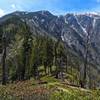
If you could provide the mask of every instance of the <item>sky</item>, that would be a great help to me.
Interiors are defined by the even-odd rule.
[[[54,14],[59,15],[69,13],[67,12],[72,13],[72,12],[74,13],[78,13],[93,12],[100,12],[100,0],[0,0],[0,17],[6,14],[16,11],[28,11],[32,12],[42,10],[47,10]]]

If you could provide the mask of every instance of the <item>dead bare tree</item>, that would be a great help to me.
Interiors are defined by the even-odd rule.
[[[81,87],[84,88],[86,88],[87,78],[87,68],[89,67],[91,66],[89,66],[91,62],[90,61],[90,57],[89,59],[90,54],[91,50],[90,52],[92,38],[93,37],[93,33],[91,29],[92,29],[92,26],[88,26],[87,34],[86,34],[85,47],[84,58],[84,62],[83,75],[83,79],[81,83]]]
[[[7,81],[7,72],[6,68],[7,70],[6,65],[6,56],[7,42],[7,38],[6,33],[4,33],[2,39],[2,45],[3,49],[2,54],[2,84],[5,85],[6,85]]]

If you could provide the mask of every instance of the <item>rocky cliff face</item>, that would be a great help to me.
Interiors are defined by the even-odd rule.
[[[46,34],[53,37],[58,38],[63,40],[61,41],[64,41],[66,45],[70,48],[82,58],[84,58],[85,54],[86,46],[88,47],[89,57],[89,62],[95,64],[97,69],[100,69],[99,67],[100,63],[99,60],[100,62],[100,15],[98,14],[68,14],[60,16],[56,16],[47,11],[40,11],[36,12],[15,12],[5,16],[1,18],[0,19],[0,26],[4,25],[6,23],[10,23],[14,25],[17,25],[18,23],[22,23],[25,19],[30,27],[31,32],[36,35],[37,34],[45,35]]]

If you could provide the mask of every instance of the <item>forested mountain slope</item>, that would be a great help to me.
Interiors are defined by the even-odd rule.
[[[6,56],[7,62],[6,62],[9,70],[10,75],[9,76],[10,79],[23,79],[23,77],[27,77],[28,78],[33,75],[34,71],[36,72],[34,76],[38,76],[37,70],[37,66],[44,65],[49,66],[50,69],[52,65],[61,66],[71,66],[76,69],[77,69],[79,76],[79,80],[83,79],[87,79],[86,86],[89,87],[93,87],[95,84],[95,87],[99,87],[100,83],[100,79],[99,75],[100,69],[100,39],[99,40],[100,32],[100,15],[98,14],[69,14],[58,16],[56,16],[47,11],[29,12],[17,12],[19,11],[12,13],[1,18],[0,19],[0,27],[1,45],[2,43],[2,38],[6,36],[7,55]],[[26,67],[27,71],[23,70],[22,66]],[[54,52],[57,52],[57,59],[56,58],[56,53]],[[61,63],[57,63],[56,61],[60,62]],[[55,76],[57,77],[58,72]],[[1,55],[2,53],[2,49],[1,50]],[[60,61],[58,59],[60,57]],[[27,63],[27,59],[29,60]],[[56,69],[59,70],[59,68]],[[50,57],[52,58],[47,58]],[[2,48],[2,44],[1,47]]]

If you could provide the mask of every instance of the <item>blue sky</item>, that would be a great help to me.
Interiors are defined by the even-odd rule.
[[[100,0],[0,0],[0,16],[2,16],[8,13],[10,13],[17,10],[22,11],[34,11],[43,10],[47,10],[53,13],[54,14],[64,14],[68,12],[76,12],[80,13],[89,12],[100,12]]]

